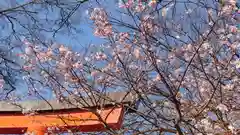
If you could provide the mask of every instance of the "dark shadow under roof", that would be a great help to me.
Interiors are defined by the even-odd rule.
[[[43,111],[47,111],[68,110],[74,109],[89,108],[95,108],[99,106],[112,106],[120,104],[123,105],[130,106],[134,105],[136,100],[137,100],[136,96],[128,92],[112,92],[104,95],[101,95],[97,94],[90,97],[95,97],[95,99],[99,99],[98,100],[94,102],[92,98],[88,97],[84,98],[69,97],[65,100],[60,102],[56,100],[37,100],[25,101],[14,103],[3,101],[0,102],[0,113],[21,112],[25,110],[30,111],[39,111],[39,112]]]

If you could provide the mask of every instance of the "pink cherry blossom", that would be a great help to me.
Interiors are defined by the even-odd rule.
[[[153,81],[160,81],[161,79],[160,75],[157,75],[154,79]]]
[[[73,67],[78,69],[83,67],[82,63],[80,62],[82,61],[79,61],[75,63],[74,62]]]
[[[123,44],[129,37],[129,34],[125,32],[126,33],[122,32],[124,33],[119,33],[119,37],[118,41]]]
[[[62,45],[59,47],[59,49],[60,53],[64,53],[68,51],[68,48]]]
[[[135,48],[133,53],[136,58],[139,59],[140,57],[140,52],[139,48]]]
[[[91,14],[90,17],[90,19],[94,21],[95,26],[96,26],[94,31],[94,35],[101,37],[105,37],[111,35],[112,35],[112,26],[108,21],[106,12],[101,8],[94,8],[94,9]]]
[[[105,53],[101,52],[97,52],[95,56],[96,60],[103,60],[107,59],[107,55]]]
[[[237,33],[238,32],[238,28],[235,26],[229,26],[230,31],[233,33]]]
[[[223,104],[219,104],[216,108],[223,112],[227,112],[228,110],[227,106]]]

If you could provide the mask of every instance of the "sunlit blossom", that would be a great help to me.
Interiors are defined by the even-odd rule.
[[[223,112],[229,111],[228,110],[227,106],[223,104],[219,104],[216,108]]]
[[[107,56],[105,53],[101,52],[97,52],[95,56],[96,60],[104,60],[108,57]]]

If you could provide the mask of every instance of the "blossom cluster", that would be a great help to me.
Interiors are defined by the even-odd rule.
[[[119,0],[119,7],[122,8],[129,8],[134,10],[132,11],[141,12],[143,11],[147,8],[154,8],[157,4],[157,0],[144,0],[146,1],[138,0]]]
[[[112,35],[112,25],[109,23],[106,12],[105,13],[104,9],[100,8],[93,8],[95,9],[91,12],[90,19],[94,21],[94,25],[96,26],[94,31],[94,35],[104,37],[111,35]]]
[[[150,34],[149,35],[154,33],[158,31],[159,29],[159,28],[156,22],[155,23],[155,18],[153,16],[147,15],[142,18],[140,26],[142,31],[142,34],[146,36],[146,34]]]

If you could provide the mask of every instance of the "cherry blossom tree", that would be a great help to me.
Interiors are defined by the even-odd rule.
[[[115,16],[99,5],[99,7],[93,9],[89,17],[92,20],[94,28],[93,34],[98,37],[104,39],[105,43],[101,45],[93,45],[87,46],[85,51],[79,52],[75,52],[68,47],[60,44],[53,44],[46,46],[27,40],[25,42],[24,51],[21,55],[24,59],[24,64],[23,69],[30,73],[25,79],[29,89],[29,93],[39,96],[41,91],[48,91],[52,92],[57,100],[62,101],[70,101],[70,98],[76,100],[80,104],[86,104],[81,99],[85,96],[97,100],[93,95],[98,95],[99,99],[104,98],[105,92],[122,91],[138,96],[139,102],[139,109],[128,107],[136,112],[126,115],[122,129],[118,131],[112,131],[108,134],[166,134],[170,133],[179,135],[192,134],[196,135],[239,134],[240,123],[239,118],[240,109],[239,76],[240,61],[239,54],[239,30],[240,17],[238,4],[236,0],[221,0],[220,2],[212,0],[206,1],[199,0],[199,1],[184,0],[180,1],[162,0],[127,0],[119,2],[119,7],[115,7],[119,12],[120,16]],[[102,106],[101,102],[94,102],[98,106]]]
[[[22,45],[24,44],[25,40],[29,40],[36,43],[46,46],[51,42],[54,41],[54,37],[63,32],[67,34],[74,33],[79,33],[79,29],[75,25],[79,23],[84,19],[81,19],[84,14],[79,12],[80,8],[86,8],[86,4],[87,0],[82,0],[78,1],[72,0],[11,0],[7,1],[0,1],[0,11],[1,29],[0,36],[1,34],[0,43],[0,66],[1,70],[0,75],[0,86],[1,100],[9,98],[9,94],[10,94],[16,90],[16,87],[22,87],[18,85],[22,82],[22,76],[29,73],[23,70],[28,67],[23,66],[20,54]],[[85,4],[85,7],[82,5]]]

